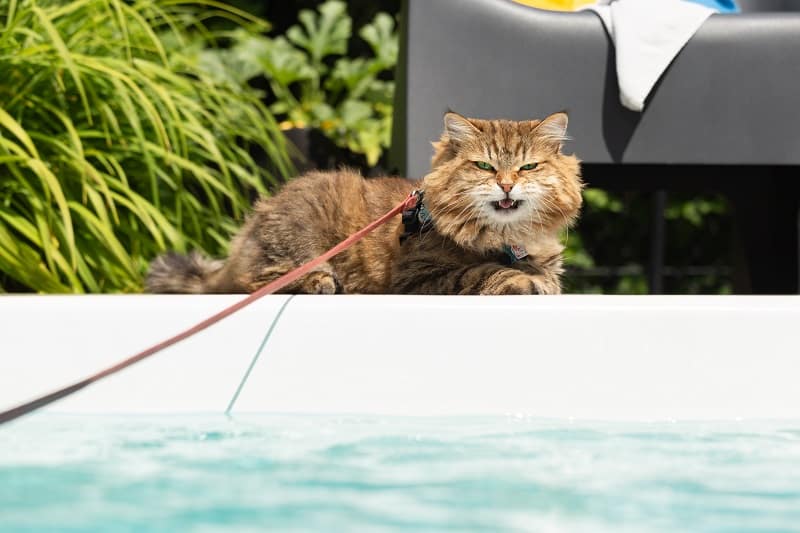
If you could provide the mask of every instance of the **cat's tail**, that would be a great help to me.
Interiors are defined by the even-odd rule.
[[[186,255],[171,252],[160,256],[151,262],[148,274],[145,283],[145,291],[151,293],[173,293],[196,294],[222,292],[216,279],[224,266],[224,261],[210,259],[197,252],[192,252]]]

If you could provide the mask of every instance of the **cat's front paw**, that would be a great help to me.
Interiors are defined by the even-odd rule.
[[[504,295],[523,295],[546,294],[556,294],[560,293],[560,288],[558,285],[548,281],[544,276],[520,273],[505,279],[500,283],[494,286],[486,288],[481,294]]]
[[[341,287],[338,281],[334,275],[328,272],[322,271],[316,271],[308,274],[300,280],[300,291],[307,294],[334,294],[341,291]]]

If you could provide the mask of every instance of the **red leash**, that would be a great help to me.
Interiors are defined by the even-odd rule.
[[[264,286],[243,299],[191,327],[128,358],[108,368],[75,383],[0,413],[0,424],[8,422],[45,406],[82,389],[89,385],[116,373],[171,346],[204,330],[264,296],[275,292],[293,282],[328,260],[351,246],[375,229],[406,209],[413,209],[417,201],[416,193],[412,193],[401,203],[388,212],[321,255]]]

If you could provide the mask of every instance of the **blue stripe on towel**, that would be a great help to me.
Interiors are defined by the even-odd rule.
[[[695,3],[701,4],[707,7],[718,10],[721,13],[738,13],[739,9],[737,5],[735,0],[688,0]]]

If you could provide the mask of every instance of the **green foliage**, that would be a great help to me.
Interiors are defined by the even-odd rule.
[[[568,292],[619,294],[646,294],[648,290],[645,266],[649,260],[651,240],[652,197],[647,193],[631,191],[622,193],[588,187],[584,192],[584,206],[577,227],[566,235],[565,263],[568,270],[566,280]],[[671,192],[666,210],[665,289],[668,293],[694,294],[699,293],[731,293],[731,262],[730,245],[733,235],[727,202],[722,195],[692,195]]]
[[[274,183],[290,172],[283,137],[274,119],[253,91],[239,85],[219,83],[194,57],[181,51],[192,42],[189,33],[215,38],[201,24],[197,6],[238,23],[265,29],[265,23],[216,1],[124,0],[0,0],[0,290],[11,288],[47,292],[139,291],[146,262],[162,250],[196,247],[218,254],[251,203],[252,193],[266,191],[265,183]],[[255,144],[265,151],[274,172],[268,172],[255,162],[249,151]]]
[[[707,198],[699,197],[691,201],[673,202],[666,210],[665,215],[668,220],[684,220],[693,226],[699,228],[709,216],[722,215],[727,211],[725,202],[720,198]]]
[[[596,209],[607,211],[613,213],[618,213],[622,212],[623,208],[622,202],[608,192],[604,190],[596,188],[586,188],[583,192],[583,197],[586,203]]]
[[[241,83],[262,74],[266,77],[275,100],[270,109],[289,127],[310,127],[319,129],[337,145],[365,156],[369,165],[375,165],[390,142],[392,107],[394,83],[383,79],[396,65],[398,50],[398,39],[394,19],[386,13],[378,13],[372,21],[360,29],[358,35],[370,46],[372,57],[347,57],[349,42],[352,36],[352,22],[343,1],[329,0],[318,7],[317,11],[304,10],[299,13],[299,24],[289,28],[284,36],[270,37],[258,36],[240,31],[229,34],[234,44],[228,49],[211,51],[216,57],[207,61],[216,65],[215,71],[218,79]]]
[[[347,13],[346,2],[330,1],[319,6],[318,13],[308,10],[301,11],[298,18],[303,26],[292,26],[286,33],[288,39],[307,53],[313,66],[318,69],[322,68],[324,59],[330,55],[344,55],[347,51],[347,42],[351,34],[351,20]]]

